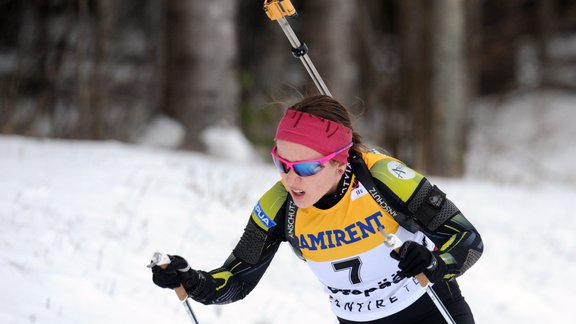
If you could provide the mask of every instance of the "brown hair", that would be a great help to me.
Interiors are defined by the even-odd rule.
[[[353,143],[353,149],[358,152],[365,152],[370,149],[363,143],[361,135],[360,135],[353,129],[350,114],[347,108],[330,96],[322,95],[317,95],[313,96],[309,96],[304,98],[292,106],[287,109],[300,111],[339,123],[353,130],[353,135],[352,139]]]

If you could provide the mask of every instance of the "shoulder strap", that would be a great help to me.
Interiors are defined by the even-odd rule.
[[[298,208],[294,202],[290,194],[288,194],[286,201],[285,224],[284,225],[285,236],[287,240],[290,244],[295,254],[302,260],[306,261],[302,254],[302,252],[299,247],[298,239],[295,233],[296,214]]]
[[[413,233],[420,229],[420,226],[415,222],[413,218],[393,208],[388,202],[385,197],[378,189],[375,184],[369,169],[359,153],[351,150],[351,155],[349,160],[352,166],[353,173],[361,184],[367,189],[369,193],[382,209],[389,213],[401,226]]]

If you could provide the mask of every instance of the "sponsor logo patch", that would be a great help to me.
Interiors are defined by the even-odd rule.
[[[277,225],[272,218],[271,218],[265,213],[260,204],[260,202],[258,202],[253,211],[254,213],[257,217],[267,229],[269,229]]]
[[[388,171],[395,177],[402,180],[408,180],[414,178],[416,175],[415,171],[409,168],[403,164],[399,162],[395,161],[390,161],[387,165]]]
[[[433,195],[428,197],[428,204],[438,209],[441,207],[444,200],[442,196],[440,195]]]

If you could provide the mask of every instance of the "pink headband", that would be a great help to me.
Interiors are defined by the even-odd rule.
[[[299,111],[288,109],[280,122],[277,129],[275,140],[284,140],[300,144],[308,147],[324,155],[330,154],[344,147],[352,142],[352,130],[342,124]],[[348,152],[347,150],[335,156],[334,160],[343,163],[347,163]]]

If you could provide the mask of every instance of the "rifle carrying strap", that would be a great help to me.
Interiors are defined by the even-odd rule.
[[[305,260],[300,249],[298,239],[295,232],[296,218],[296,214],[298,208],[294,202],[290,194],[288,194],[286,202],[286,208],[284,229],[286,238],[292,248],[294,252],[300,259]]]
[[[352,166],[353,173],[366,189],[373,198],[380,206],[384,210],[388,213],[404,228],[413,233],[420,229],[420,227],[413,218],[392,207],[386,198],[386,196],[382,194],[375,184],[371,173],[359,152],[351,151],[349,160]]]

